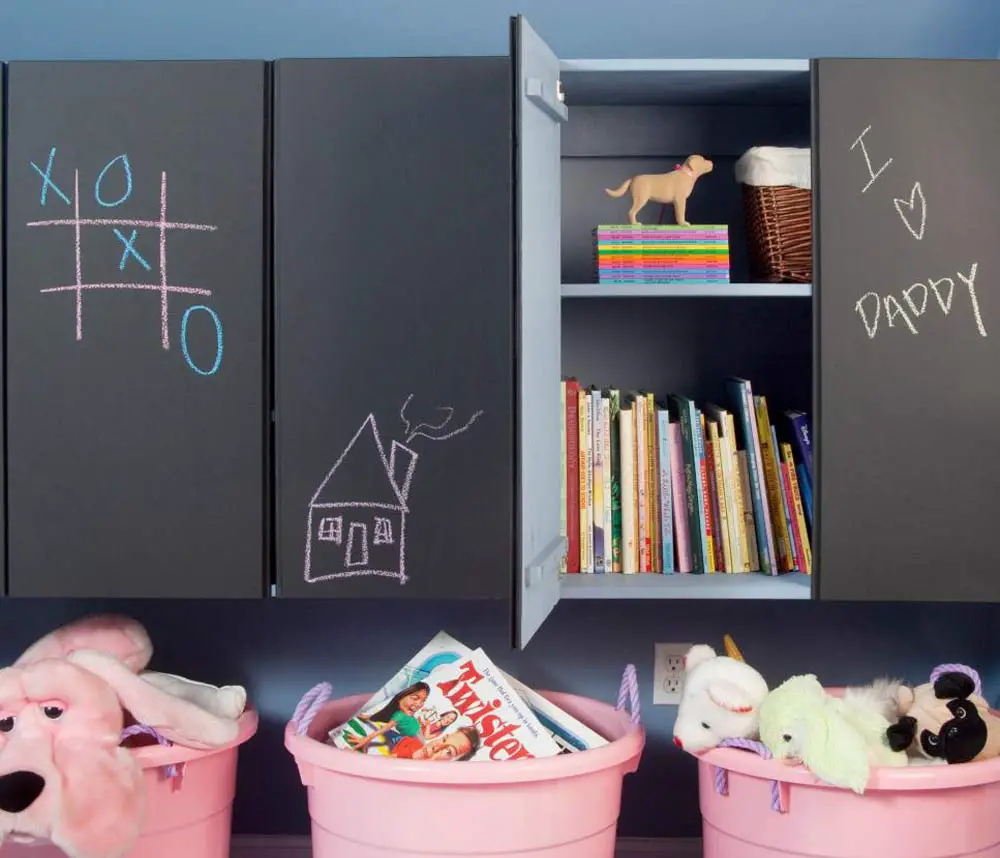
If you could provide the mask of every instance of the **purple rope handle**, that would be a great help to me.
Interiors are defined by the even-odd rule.
[[[161,746],[167,747],[171,747],[173,743],[166,739],[150,726],[142,724],[134,724],[124,729],[121,733],[120,738],[120,742],[124,742],[128,738],[135,735],[144,734],[152,736]],[[166,776],[170,778],[176,777],[180,773],[177,764],[169,764],[164,767]]]
[[[982,687],[979,673],[974,669],[966,665],[954,663],[946,663],[937,666],[932,672],[930,676],[930,682],[933,684],[942,674],[952,672],[962,673],[970,677],[974,682],[975,686],[974,693],[979,696],[982,696]]]
[[[636,667],[632,664],[627,664],[624,670],[619,691],[616,708],[618,711],[625,710],[627,702],[632,725],[639,726],[641,721],[641,709]]]
[[[304,694],[297,705],[292,720],[296,735],[301,735],[305,733],[318,712],[332,696],[332,685],[328,682],[320,682]]]
[[[743,738],[730,738],[720,742],[719,747],[728,747],[755,752],[765,760],[771,760],[772,756],[768,749],[760,742]],[[778,780],[771,780],[771,809],[776,812],[783,813],[787,812],[785,790],[783,783]],[[720,766],[713,766],[714,772],[715,788],[718,795],[723,796],[728,796],[728,771]]]

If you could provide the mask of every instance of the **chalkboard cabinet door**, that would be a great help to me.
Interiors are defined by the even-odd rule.
[[[837,59],[814,63],[817,242],[818,383],[817,486],[819,597],[826,600],[1000,602],[995,535],[1000,488],[1000,459],[994,453],[1000,417],[997,371],[1000,361],[1000,241],[1000,173],[997,168],[997,141],[1000,137],[1000,63],[987,61]]]
[[[514,309],[511,237],[512,209],[511,95],[508,58],[278,60],[275,71],[274,258],[276,306],[275,384],[277,565],[279,595],[292,597],[511,598],[515,507]]]
[[[519,559],[515,634],[517,646],[525,646],[560,599],[559,560],[566,548],[559,521],[560,402],[561,254],[560,127],[569,115],[558,95],[559,60],[523,17],[512,18],[511,30],[517,143],[516,174],[517,199],[516,220],[518,300],[521,309],[519,410],[523,418],[519,428],[519,464],[521,551]]]
[[[6,354],[7,413],[8,585],[12,596],[99,597],[254,597],[266,592],[265,492],[267,420],[265,380],[265,197],[267,165],[268,67],[264,62],[24,62],[8,68]]]

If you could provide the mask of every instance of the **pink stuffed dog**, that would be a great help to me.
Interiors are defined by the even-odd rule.
[[[138,722],[152,727],[170,741],[192,747],[215,747],[236,739],[238,713],[219,714],[161,688],[163,675],[151,675],[151,682],[138,675],[152,655],[152,646],[143,626],[127,618],[103,616],[84,619],[51,633],[29,648],[11,667],[0,670],[0,845],[7,838],[14,842],[50,841],[72,858],[120,858],[131,849],[140,830],[144,808],[143,772],[131,752],[120,744],[127,711]],[[175,677],[168,677],[172,690],[188,681]],[[198,693],[212,687],[188,683]]]

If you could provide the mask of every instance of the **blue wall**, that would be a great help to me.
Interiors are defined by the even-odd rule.
[[[466,55],[507,53],[507,16],[522,12],[561,57],[763,57],[858,56],[996,57],[1000,36],[1000,5],[990,0],[698,0],[697,4],[680,0],[543,0],[309,0],[109,0],[1,0],[0,5],[0,59],[73,58],[163,58],[394,55]]]
[[[635,836],[690,836],[699,834],[694,763],[668,743],[674,709],[650,706],[649,681],[654,640],[716,642],[728,631],[773,684],[796,672],[815,671],[829,684],[855,683],[888,671],[921,682],[936,663],[950,659],[979,665],[991,697],[1000,693],[1000,666],[993,631],[1000,623],[1000,607],[781,603],[568,603],[560,606],[525,654],[508,650],[508,616],[502,605],[319,603],[143,603],[117,606],[147,623],[157,647],[155,667],[217,682],[246,682],[264,718],[262,730],[243,754],[235,826],[242,833],[306,833],[308,822],[294,767],[281,746],[281,727],[301,692],[320,679],[332,679],[341,694],[371,690],[438,629],[445,628],[472,645],[482,645],[503,666],[531,684],[613,700],[622,666],[631,660],[640,668],[649,741],[642,768],[627,783],[620,833]],[[849,56],[996,57],[1000,36],[1000,4],[983,0],[705,0],[695,4],[673,0],[524,0],[519,5],[487,0],[175,0],[168,3],[145,0],[1,0],[0,5],[0,59],[238,57],[483,54],[507,52],[507,15],[522,11],[562,57],[688,56],[751,57]],[[39,601],[0,605],[0,664],[49,628],[82,612],[111,605]]]

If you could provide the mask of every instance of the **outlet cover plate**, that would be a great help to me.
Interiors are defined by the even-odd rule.
[[[677,705],[680,700],[680,691],[684,673],[684,657],[693,644],[687,643],[655,643],[653,678],[654,682],[653,697],[653,705]]]

